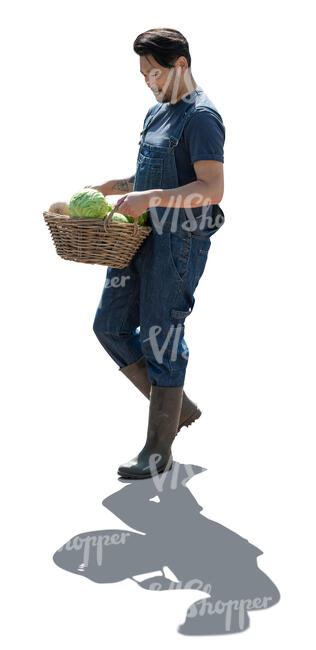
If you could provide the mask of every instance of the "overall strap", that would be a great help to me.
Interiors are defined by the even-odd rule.
[[[155,114],[159,111],[163,104],[162,103],[158,103],[148,110],[150,111],[149,112],[146,117],[144,124],[143,129],[140,134],[141,135],[142,135],[149,125]]]
[[[199,104],[197,105],[189,105],[187,109],[184,112],[181,118],[180,122],[178,126],[170,137],[170,139],[173,143],[173,146],[177,146],[182,134],[184,128],[186,124],[194,113],[200,111],[200,109],[203,111],[208,110],[216,119],[221,121],[219,114],[215,110],[208,106]]]

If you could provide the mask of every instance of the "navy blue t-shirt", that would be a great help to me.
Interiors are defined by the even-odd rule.
[[[225,128],[221,116],[212,102],[207,98],[209,104],[211,104],[212,112],[202,106],[192,114],[185,125],[178,143],[174,150],[179,186],[184,185],[197,180],[193,163],[200,160],[215,160],[224,163]],[[196,98],[201,98],[201,103],[205,95],[203,90],[199,85],[194,91],[186,96],[186,101],[182,99],[174,104],[168,103],[162,103],[157,113],[152,118],[144,137],[144,143],[163,146],[169,146],[170,125],[175,128],[188,104],[187,102]],[[208,236],[215,231],[205,227],[199,232]],[[144,123],[151,110],[155,107],[151,106],[146,115]],[[193,208],[193,213],[198,212],[197,208]]]

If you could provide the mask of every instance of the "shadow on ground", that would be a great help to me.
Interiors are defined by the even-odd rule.
[[[118,479],[119,483],[125,484],[123,488],[104,499],[103,505],[129,526],[141,532],[137,533],[122,529],[110,529],[78,533],[54,553],[53,560],[58,566],[70,572],[78,574],[98,583],[111,583],[130,578],[141,588],[158,591],[185,589],[196,589],[205,595],[187,609],[185,621],[176,628],[183,635],[211,635],[241,632],[249,627],[249,611],[265,609],[277,603],[281,597],[277,587],[257,565],[257,556],[261,555],[262,551],[234,532],[201,514],[202,509],[186,485],[190,478],[206,469],[201,467],[181,464],[174,462],[171,470],[152,478],[139,480]]]

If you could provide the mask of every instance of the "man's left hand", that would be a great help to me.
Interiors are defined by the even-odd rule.
[[[149,191],[133,191],[135,192],[130,192],[120,198],[115,205],[116,211],[127,216],[134,217],[134,218],[139,216],[145,212],[149,206],[149,200],[150,198]]]

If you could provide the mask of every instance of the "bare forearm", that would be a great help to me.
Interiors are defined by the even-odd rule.
[[[98,186],[99,191],[101,191],[105,196],[110,195],[115,195],[128,193],[133,191],[134,181],[135,177],[134,175],[128,178],[112,180],[108,181],[102,185]]]
[[[218,204],[222,198],[223,192],[217,180],[212,183],[207,183],[203,181],[197,180],[182,186],[170,189],[158,189],[148,190],[147,192],[149,196],[149,205],[158,207],[176,207],[180,208],[187,207],[193,208],[213,204]]]

